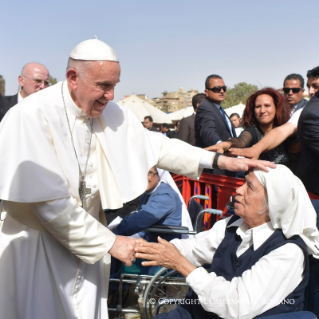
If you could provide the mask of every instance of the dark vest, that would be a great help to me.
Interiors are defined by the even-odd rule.
[[[303,240],[298,236],[294,236],[287,240],[280,229],[276,230],[255,252],[253,249],[253,245],[239,257],[236,256],[236,252],[241,242],[241,238],[236,233],[237,227],[227,227],[225,233],[225,237],[217,249],[209,272],[215,272],[217,276],[223,276],[227,281],[231,281],[235,277],[240,277],[244,271],[248,270],[259,260],[264,256],[268,254],[272,251],[287,243],[293,243],[297,245],[303,250],[305,257],[305,268],[303,276],[303,279],[293,292],[286,297],[279,305],[263,313],[262,315],[271,315],[290,312],[302,311],[304,303],[304,292],[309,280],[309,275],[308,254]],[[216,314],[205,311],[200,304],[194,304],[192,305],[185,305],[188,311],[194,319],[203,319],[220,318]],[[190,290],[185,298],[197,300],[198,297],[191,288]],[[229,225],[239,218],[238,216],[234,215],[229,222]],[[294,303],[290,302],[293,298]]]

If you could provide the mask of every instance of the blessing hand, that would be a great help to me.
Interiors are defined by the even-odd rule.
[[[274,168],[277,166],[273,163],[268,161],[257,160],[253,160],[245,158],[232,158],[224,156],[220,156],[218,159],[218,167],[221,169],[225,169],[231,171],[246,171],[251,168],[259,169],[268,172],[268,171],[267,167]]]

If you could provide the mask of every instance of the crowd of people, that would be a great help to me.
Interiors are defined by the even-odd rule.
[[[113,103],[114,89],[120,78],[120,65],[115,51],[102,41],[95,39],[81,42],[70,53],[66,74],[66,80],[50,87],[48,69],[39,63],[27,63],[18,78],[21,89],[15,96],[1,97],[0,106],[0,177],[1,220],[0,241],[0,270],[2,277],[0,284],[0,311],[9,319],[39,319],[108,318],[107,295],[111,257],[130,267],[137,258],[143,258],[142,266],[163,266],[178,270],[186,279],[191,288],[187,297],[203,303],[178,308],[173,312],[158,318],[237,318],[302,310],[303,296],[309,275],[308,254],[319,256],[319,243],[316,214],[305,190],[319,196],[317,159],[319,135],[318,124],[319,66],[307,72],[307,84],[311,98],[309,102],[303,99],[304,81],[299,74],[289,74],[284,81],[283,95],[273,88],[265,88],[253,93],[248,99],[242,120],[238,114],[227,115],[222,107],[227,88],[221,76],[215,74],[208,76],[205,82],[205,92],[193,96],[194,115],[177,122],[173,131],[163,122],[160,132],[154,126],[152,116],[146,116],[142,125],[132,112]],[[248,171],[245,184],[237,190],[236,216],[217,222],[211,230],[197,235],[193,238],[168,241],[143,233],[143,229],[154,224],[183,224],[183,202],[177,190],[164,181],[161,169],[195,179],[207,168],[216,174],[234,176],[241,172]],[[143,194],[140,209],[135,213],[125,217],[112,232],[106,227],[104,211],[118,209]],[[245,307],[215,307],[202,301],[214,298],[225,300],[231,298],[236,300],[245,299]],[[296,303],[283,307],[281,301],[294,297]],[[212,264],[208,273],[201,265]],[[266,304],[260,301],[271,297],[272,301]],[[284,262],[286,266],[284,272],[280,267]],[[137,232],[139,238],[129,237]],[[305,187],[292,172],[299,176]],[[238,154],[249,158],[237,158]],[[268,283],[273,283],[271,292]]]
[[[319,96],[319,66],[307,72],[307,85],[310,101],[304,98],[305,86],[304,78],[299,74],[294,73],[287,75],[283,82],[282,92],[270,87],[261,89],[248,96],[242,118],[238,113],[233,113],[228,117],[222,106],[222,102],[226,99],[227,89],[221,76],[215,74],[208,76],[205,82],[205,93],[196,94],[192,100],[194,112],[191,116],[182,119],[176,126],[174,131],[169,131],[168,124],[163,124],[160,131],[170,138],[178,138],[193,145],[230,156],[244,156],[250,158],[266,160],[285,165],[302,180],[309,192],[319,196],[319,187],[316,182],[319,176],[319,170],[315,164],[319,161],[318,150],[319,122],[315,121],[319,114],[316,108]],[[223,171],[215,169],[214,174],[238,176],[232,172]],[[310,105],[303,111],[308,101]],[[154,126],[150,126],[155,130]]]

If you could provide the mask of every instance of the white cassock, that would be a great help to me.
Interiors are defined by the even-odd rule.
[[[93,134],[90,148],[90,121],[74,103],[69,93],[65,81],[64,86],[60,83],[30,96],[10,110],[0,125],[0,197],[2,201],[2,219],[0,238],[0,317],[6,319],[69,319],[80,318],[87,319],[108,318],[107,307],[107,291],[110,257],[108,253],[115,240],[115,235],[103,225],[101,208],[119,208],[123,203],[135,198],[146,190],[147,182],[147,171],[154,165],[196,179],[200,174],[199,164],[203,157],[209,158],[207,152],[201,149],[194,148],[183,142],[168,139],[161,134],[148,132],[131,112],[110,102],[100,117],[93,120]],[[83,173],[89,148],[90,152],[85,179],[87,188],[91,188],[91,194],[86,195],[87,203],[87,211],[82,209],[78,191],[80,176],[67,122],[61,92],[62,87],[75,146]]]

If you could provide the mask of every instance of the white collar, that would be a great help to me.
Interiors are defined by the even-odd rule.
[[[238,227],[236,231],[237,235],[239,235],[240,236],[242,240],[247,242],[252,240],[252,242],[254,250],[257,250],[275,231],[270,221],[259,226],[254,227],[250,228],[242,218],[241,218],[226,227]]]
[[[66,80],[63,83],[63,93],[66,107],[68,111],[76,117],[80,118],[84,118],[88,116],[74,103],[74,102],[72,98],[68,89],[68,84]]]
[[[17,101],[18,103],[22,101],[24,99],[21,95],[21,91],[18,92],[18,97]]]

